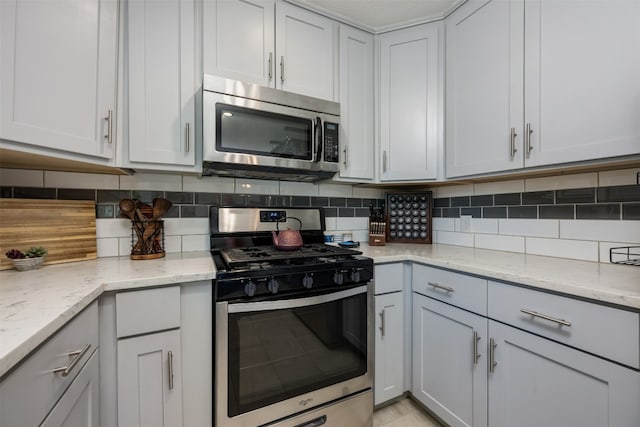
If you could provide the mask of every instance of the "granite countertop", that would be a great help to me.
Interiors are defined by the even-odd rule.
[[[100,258],[93,260],[45,266],[37,270],[22,272],[11,270],[0,272],[0,377],[105,291],[139,288],[214,279],[215,269],[210,252],[200,252],[169,254],[161,259],[138,261],[133,261],[126,257]]]
[[[209,280],[215,278],[215,267],[208,251],[177,254],[169,254],[164,258],[155,260],[133,261],[126,257],[117,257],[46,266],[38,270],[23,272],[13,270],[0,272],[0,377],[104,292]],[[377,263],[412,261],[521,284],[614,304],[640,311],[640,268],[636,267],[588,262],[444,245],[391,244],[383,247],[373,247],[363,244],[360,248],[364,255],[371,257]]]
[[[470,248],[446,245],[437,245],[401,244],[395,243],[387,246],[375,246],[361,245],[360,249],[364,254],[374,259],[376,263],[403,261],[421,262],[436,267],[441,267],[504,281],[517,283],[534,287],[621,306],[640,311],[640,267],[633,266],[591,262],[499,251]]]

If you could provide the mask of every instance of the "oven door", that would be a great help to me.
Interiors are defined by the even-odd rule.
[[[303,298],[241,303],[220,302],[216,304],[216,426],[249,426],[253,427],[294,415],[337,399],[371,388],[373,381],[372,351],[373,331],[369,326],[373,324],[373,288],[364,284],[349,289]]]

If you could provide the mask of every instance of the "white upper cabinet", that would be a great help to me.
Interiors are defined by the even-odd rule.
[[[525,3],[525,127],[530,126],[530,154],[525,143],[525,166],[533,166],[596,159],[640,153],[640,21],[640,2],[636,0],[597,0],[577,2],[543,0],[527,1]]]
[[[446,134],[446,173],[449,177],[520,168],[524,165],[522,153],[523,79],[522,45],[523,41],[523,1],[471,0],[446,19]],[[517,135],[518,146],[511,147],[510,131],[512,127]]]
[[[276,87],[292,92],[319,98],[334,100],[334,29],[333,22],[329,19],[305,10],[283,2],[276,5],[276,57],[275,64]]]
[[[274,53],[275,21],[274,16],[275,0],[216,0],[203,2],[203,21],[204,55],[203,62],[205,73],[266,86],[274,85]]]
[[[373,95],[374,89],[373,74],[374,64],[373,60],[374,46],[373,35],[342,24],[340,28],[339,44],[340,82],[340,95],[339,100],[341,108],[340,125],[340,164],[339,179],[364,180],[374,180],[374,139],[373,130],[374,108]]]
[[[203,9],[203,55],[204,73],[221,76],[319,98],[332,100],[336,99],[334,84],[334,52],[335,28],[332,20],[287,3],[270,0],[217,0],[204,2]]]
[[[117,16],[118,4],[116,0],[21,1],[15,0],[2,0],[0,4],[0,49],[2,58],[0,68],[0,138],[35,147],[56,150],[47,154],[62,152],[89,156],[101,162],[113,157],[114,145],[117,43]]]
[[[437,178],[440,110],[441,106],[439,99],[441,77],[440,68],[441,62],[442,23],[432,23],[382,34],[379,40],[379,68],[380,72],[379,82],[380,98],[379,107],[380,181],[411,181],[428,180]]]
[[[198,88],[195,67],[195,0],[168,0],[164,1],[132,0],[127,3],[127,29],[126,40],[128,48],[127,67],[128,107],[127,111],[125,137],[128,142],[129,161],[157,164],[194,166],[196,157],[195,128],[195,100]]]
[[[597,0],[586,2],[570,2],[546,0],[516,0],[507,2],[495,0],[471,0],[447,18],[446,156],[447,176],[452,177],[489,173],[521,168],[603,159],[640,153],[640,109],[637,100],[640,95],[640,55],[637,50],[640,43],[640,2],[624,0],[617,1]]]

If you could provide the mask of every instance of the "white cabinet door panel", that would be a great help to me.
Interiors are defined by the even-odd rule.
[[[0,27],[2,59],[0,70],[0,138],[63,151],[109,159],[113,154],[113,145],[105,137],[108,127],[105,118],[115,109],[117,1],[71,0],[62,2],[44,1],[6,1],[0,2]]]
[[[415,397],[451,426],[487,426],[487,366],[486,362],[487,322],[485,318],[415,293],[413,293],[413,379],[412,392]]]
[[[89,360],[75,379],[39,427],[98,427],[100,422],[99,417],[99,393],[100,389],[99,384],[99,351],[95,351]]]
[[[340,100],[341,110],[339,139],[340,143],[340,177],[368,180],[374,179],[374,143],[373,128],[374,110],[373,93],[374,89],[373,76],[374,61],[373,60],[374,44],[373,35],[342,25],[340,29]]]
[[[276,13],[276,87],[287,91],[323,99],[334,100],[334,31],[333,22],[329,19],[283,2],[277,4]]]
[[[204,44],[203,61],[205,74],[211,74],[265,86],[273,86],[274,80],[275,53],[274,48],[275,24],[274,12],[275,0],[218,0],[203,2],[204,36]]]
[[[180,349],[181,345],[180,331],[179,329],[131,338],[118,340],[117,346],[118,350],[118,425],[130,427],[143,426],[167,426],[178,427],[182,426],[182,389]],[[171,379],[171,368],[174,377]]]
[[[603,427],[637,426],[640,419],[640,373],[494,321],[489,321],[489,332],[496,341],[494,371],[489,374],[489,420],[492,427],[518,426],[523,427],[560,426]]]
[[[375,367],[374,404],[377,405],[400,395],[404,392],[403,377],[404,342],[403,335],[403,292],[375,296]]]
[[[640,78],[640,2],[599,0],[576,2],[545,0],[525,2],[526,31],[525,40],[525,122],[532,125],[531,139],[532,151],[526,160],[526,166],[533,166],[602,158],[640,153]]]
[[[523,167],[522,142],[523,90],[523,1],[482,0],[469,2],[449,17],[446,24],[447,47],[446,60],[447,71],[446,92],[446,176],[451,177],[519,168]],[[511,153],[511,127],[517,134],[514,143],[518,151]]]
[[[438,157],[438,130],[439,38],[440,24],[428,24],[423,26],[382,34],[380,42],[380,121],[381,181],[395,181],[433,179],[437,177]]]
[[[135,162],[161,163],[173,165],[195,165],[195,100],[196,90],[195,65],[195,23],[194,0],[173,0],[162,1],[136,0],[128,3],[128,68],[129,72],[128,89],[129,112],[128,127],[129,160]]]

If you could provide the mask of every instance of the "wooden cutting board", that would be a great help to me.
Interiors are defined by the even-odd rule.
[[[8,199],[0,198],[0,270],[14,268],[11,262],[4,254],[11,249],[17,249],[23,252],[32,246],[42,246],[49,251],[45,261],[45,265],[92,259],[97,258],[95,205],[95,201],[57,200],[27,199]]]

